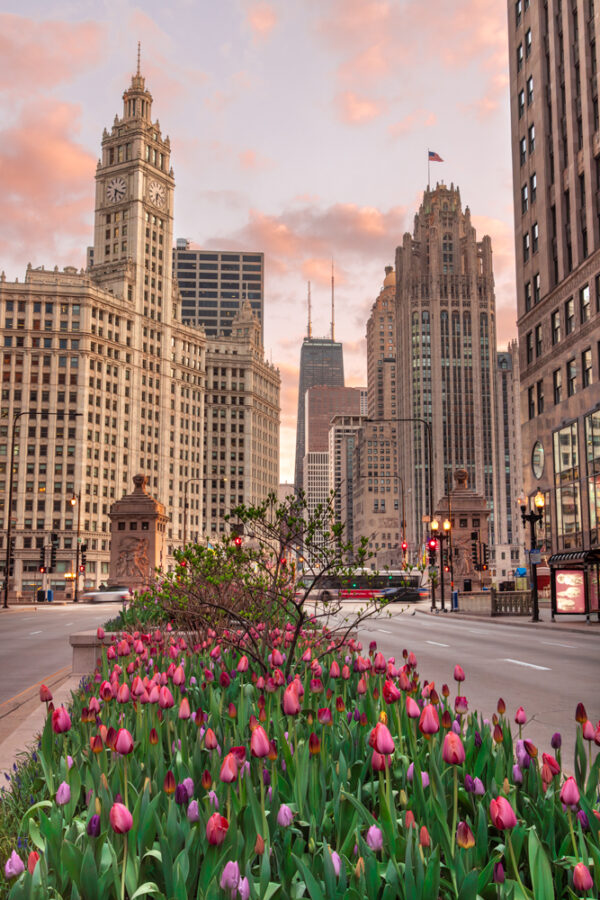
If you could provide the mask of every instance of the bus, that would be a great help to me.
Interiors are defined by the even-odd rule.
[[[358,569],[350,575],[324,575],[313,580],[313,587],[309,596],[310,600],[327,602],[336,601],[366,601],[376,599],[385,599],[389,602],[415,602],[429,598],[428,586],[423,586],[421,573],[413,573],[402,570],[390,570],[383,572],[373,572],[367,569]]]

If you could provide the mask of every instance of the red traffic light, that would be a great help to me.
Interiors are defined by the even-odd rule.
[[[407,550],[408,545],[406,541],[402,541],[401,547],[404,552]]]
[[[428,542],[428,547],[430,551],[434,551],[437,550],[437,540],[434,538],[430,538]]]
[[[39,566],[39,572],[43,574],[46,572],[46,566]]]
[[[80,564],[79,567],[79,572],[81,573],[85,573],[85,568],[86,568],[84,564]]]
[[[287,559],[284,557],[283,556],[280,560],[280,565],[281,563],[282,568],[286,568],[287,564]]]
[[[234,538],[234,544],[237,549],[241,548],[242,544],[242,537],[238,535]]]

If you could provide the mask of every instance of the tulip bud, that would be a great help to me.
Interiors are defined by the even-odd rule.
[[[594,882],[589,870],[584,863],[580,862],[575,865],[573,876],[573,886],[578,892],[585,891],[589,891],[593,888]]]
[[[466,822],[460,821],[457,827],[456,841],[459,846],[464,849],[469,849],[475,845],[475,839],[472,831]]]
[[[98,837],[100,833],[101,825],[100,814],[95,814],[91,816],[91,817],[87,825],[87,829],[86,829],[88,836],[93,837]]]
[[[364,875],[365,867],[363,858],[359,856],[355,869],[355,875],[358,880]]]
[[[493,871],[493,882],[499,884],[503,884],[505,880],[505,876],[504,869],[502,861],[495,863]]]
[[[34,850],[32,850],[29,855],[28,860],[27,869],[28,867],[28,871],[32,876],[40,856],[38,852]]]
[[[112,807],[109,814],[109,819],[111,826],[116,833],[121,834],[126,833],[133,827],[133,819],[130,811],[121,802],[115,802]]]
[[[168,770],[165,776],[163,784],[163,789],[167,794],[171,794],[175,792],[176,786],[174,774],[171,770]]]
[[[211,774],[209,770],[204,770],[201,779],[201,784],[204,790],[210,790],[212,783],[212,778]]]
[[[429,848],[431,844],[430,836],[427,829],[425,825],[423,825],[420,830],[419,841],[420,845],[425,848]]]
[[[265,848],[265,844],[264,840],[260,834],[257,834],[254,849],[255,854],[262,856],[264,852]]]
[[[505,701],[501,698],[499,698],[497,705],[497,711],[499,715],[504,715],[506,710],[506,708]]]
[[[493,737],[494,742],[499,743],[503,742],[504,737],[502,727],[500,724],[496,724],[494,728]]]
[[[582,724],[588,719],[585,707],[583,703],[579,702],[576,708],[575,718],[578,723]]]
[[[562,738],[560,733],[557,732],[552,735],[551,741],[551,745],[552,749],[557,750],[561,748]]]

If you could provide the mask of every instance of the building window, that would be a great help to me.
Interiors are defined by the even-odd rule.
[[[527,147],[526,138],[524,137],[520,139],[520,165],[522,166],[526,163]]]
[[[537,411],[538,415],[542,414],[544,410],[544,401],[543,384],[543,380],[538,380],[536,384],[537,406]]]
[[[524,115],[525,107],[525,95],[524,90],[521,90],[518,95],[518,114],[519,120]]]
[[[542,354],[543,345],[542,340],[542,325],[538,324],[535,329],[535,348],[536,358],[540,357]]]
[[[532,238],[532,253],[534,254],[538,252],[539,240],[539,228],[537,222],[535,222],[532,227],[532,232],[531,230]]]
[[[533,332],[531,331],[526,334],[526,358],[527,364],[531,364],[533,361]]]
[[[556,487],[557,529],[560,549],[568,549],[577,546],[578,541],[577,537],[581,528],[578,449],[577,432],[577,423],[571,423],[553,434],[554,458],[554,478]]]
[[[516,56],[517,62],[517,72],[520,72],[522,70],[524,58],[523,48],[523,44],[521,42],[517,48]]]
[[[525,285],[525,310],[528,311],[531,309],[532,303],[532,290],[531,283],[529,280]]]
[[[531,28],[526,30],[525,39],[525,52],[527,59],[531,53],[532,45],[532,35]]]
[[[562,399],[562,374],[561,369],[557,369],[553,371],[553,392],[554,404],[557,405],[561,403]]]
[[[566,362],[567,378],[567,396],[572,397],[576,391],[576,362],[574,358],[571,359]]]
[[[540,302],[541,296],[541,287],[540,274],[536,273],[534,276],[534,305]]]
[[[560,310],[552,311],[551,318],[552,344],[555,345],[560,342],[561,338],[561,333]]]
[[[527,96],[527,104],[528,106],[532,104],[534,97],[533,80],[533,76],[530,76],[527,80],[526,84]]]
[[[530,198],[531,204],[535,203],[536,199],[537,183],[537,177],[536,173],[533,173],[530,179]]]
[[[522,215],[526,212],[528,208],[528,188],[527,184],[522,186],[521,193],[521,199]]]
[[[589,320],[591,313],[590,292],[589,285],[586,284],[579,292],[580,316],[580,321],[582,325]]]
[[[535,408],[534,391],[534,387],[530,386],[528,389],[528,419],[531,420],[535,417]]]
[[[572,296],[565,303],[565,331],[566,335],[571,334],[574,328],[574,300]]]
[[[522,0],[516,0],[515,5],[515,13],[516,27],[519,27],[522,19]]]
[[[529,260],[530,250],[530,235],[528,231],[523,236],[523,262],[525,263]]]
[[[591,348],[588,348],[582,352],[582,387],[585,388],[589,386],[592,382],[592,355]]]
[[[535,125],[531,124],[528,129],[529,143],[529,153],[532,154],[535,149]]]

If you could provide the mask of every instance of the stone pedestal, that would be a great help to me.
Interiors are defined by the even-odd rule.
[[[113,504],[109,513],[111,524],[111,548],[109,578],[109,584],[126,586],[132,591],[142,591],[148,589],[155,579],[157,570],[162,568],[166,550],[165,545],[166,529],[168,518],[165,513],[165,507],[148,493],[146,487],[148,479],[143,475],[139,474],[134,477],[134,491]]]
[[[440,529],[445,518],[452,522],[451,538],[454,586],[459,590],[478,590],[491,584],[491,576],[489,570],[476,570],[473,558],[473,545],[477,546],[478,559],[482,562],[482,544],[489,544],[489,519],[490,513],[484,496],[467,487],[468,473],[463,469],[458,469],[454,474],[456,484],[454,490],[440,501],[434,515],[440,521]]]

